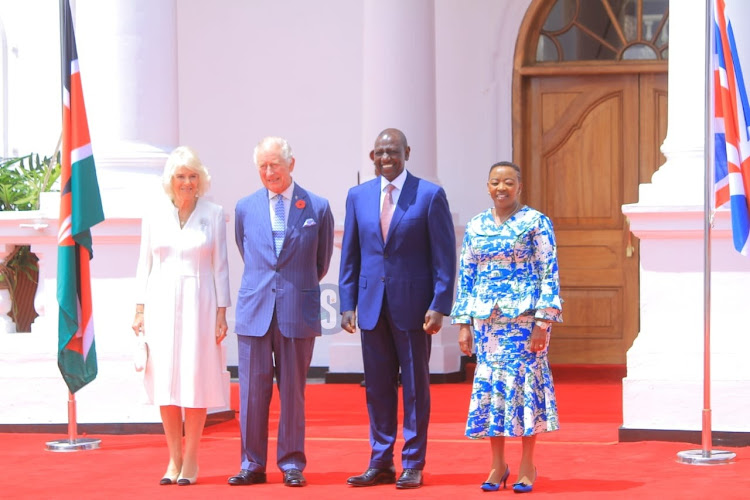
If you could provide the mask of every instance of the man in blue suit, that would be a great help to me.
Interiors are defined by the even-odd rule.
[[[255,147],[254,158],[264,187],[237,202],[235,213],[236,242],[245,263],[237,302],[235,330],[238,336],[238,371],[240,387],[241,472],[227,480],[230,485],[247,485],[266,482],[269,408],[275,375],[281,400],[277,450],[277,464],[284,474],[284,484],[288,486],[306,486],[302,471],[307,463],[304,449],[305,427],[305,385],[316,336],[321,336],[319,283],[328,270],[333,247],[334,222],[328,201],[300,187],[292,179],[295,160],[288,142],[279,137],[266,137]]]
[[[349,477],[347,483],[354,486],[367,486],[396,483],[396,488],[417,488],[421,486],[425,459],[430,408],[429,363],[432,336],[440,331],[444,315],[450,312],[453,298],[456,268],[456,243],[452,217],[444,190],[439,186],[414,176],[403,168],[411,153],[406,138],[399,129],[387,129],[379,134],[370,155],[379,177],[350,189],[347,199],[339,283],[343,329],[354,334],[358,312],[363,356],[367,406],[370,420],[371,457],[368,468],[362,475]],[[404,414],[403,426],[402,475],[396,480],[393,462],[393,451],[397,433],[398,389],[399,368],[401,373]]]

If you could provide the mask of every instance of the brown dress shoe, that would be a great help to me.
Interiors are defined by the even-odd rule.
[[[376,468],[368,468],[363,474],[356,476],[348,477],[347,484],[354,486],[372,486],[382,484],[393,484],[396,480],[395,468],[392,466],[389,468],[384,469]]]
[[[400,489],[412,489],[421,487],[422,483],[422,470],[416,469],[410,469],[406,468],[408,469],[404,469],[402,473],[396,482],[396,487]]]
[[[248,485],[266,483],[267,480],[266,473],[262,472],[258,472],[242,469],[239,473],[233,476],[228,479],[228,485]]]

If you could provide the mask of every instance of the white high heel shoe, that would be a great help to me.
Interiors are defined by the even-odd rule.
[[[165,474],[164,477],[160,480],[159,484],[162,485],[166,485],[177,484],[179,473],[176,473],[172,476]]]
[[[177,485],[182,486],[191,485],[196,484],[198,475],[198,470],[196,467],[196,472],[194,476],[192,477],[186,477],[182,475],[182,473],[181,472],[177,480]]]

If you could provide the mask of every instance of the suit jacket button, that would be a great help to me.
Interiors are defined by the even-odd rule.
[[[385,255],[384,253],[384,258],[388,259],[389,257],[390,256],[386,253]]]
[[[276,290],[274,287],[271,291],[273,292],[271,293],[275,293],[276,291]]]
[[[385,277],[381,277],[380,280],[381,278],[381,282],[385,282]]]

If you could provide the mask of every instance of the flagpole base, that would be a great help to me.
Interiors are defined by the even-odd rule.
[[[724,465],[732,462],[736,455],[734,452],[718,450],[712,450],[708,452],[699,449],[697,450],[690,450],[678,452],[677,457],[677,462],[692,465]]]
[[[101,439],[91,438],[79,438],[74,440],[64,439],[46,442],[46,451],[65,452],[70,452],[97,449],[100,447]]]

